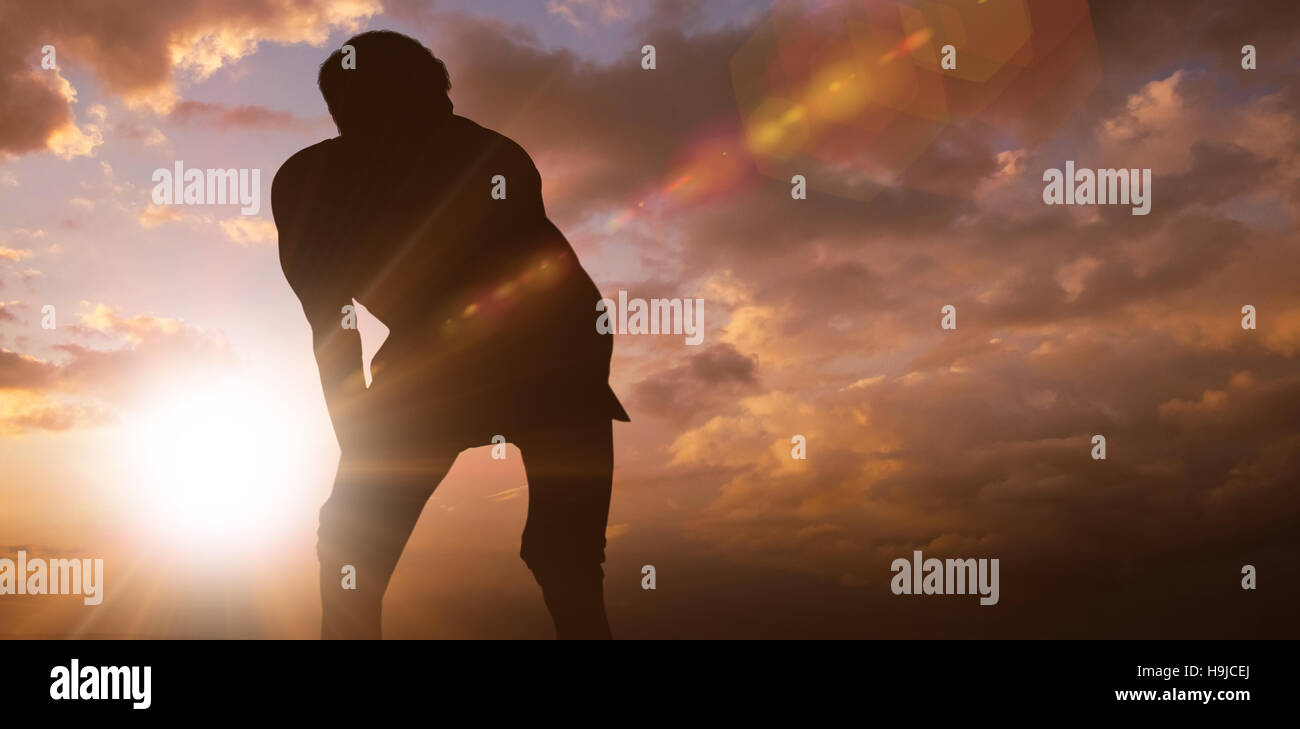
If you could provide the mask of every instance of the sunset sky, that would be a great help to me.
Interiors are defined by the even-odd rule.
[[[391,28],[421,40],[449,67],[455,112],[519,141],[541,170],[546,208],[605,295],[704,299],[704,343],[689,347],[680,335],[616,337],[611,381],[633,421],[615,424],[616,466],[606,569],[610,620],[616,637],[1298,637],[1293,607],[1300,592],[1300,239],[1300,3],[1048,0],[646,1],[622,0],[239,0],[167,4],[0,1],[0,552],[106,559],[107,598],[94,608],[73,597],[0,597],[0,636],[316,637],[319,621],[314,529],[338,457],[301,308],[280,271],[269,193],[276,168],[295,151],[336,134],[315,83],[319,63],[355,32]],[[486,448],[466,451],[429,503],[387,593],[385,637],[551,637],[550,619],[518,552],[527,496],[518,450],[495,462]],[[889,563],[917,549],[929,556],[1000,558],[1001,603],[981,608],[975,598],[891,595]],[[242,217],[237,206],[153,206],[151,173],[179,160],[187,167],[261,169],[261,213]],[[1042,173],[1070,161],[1087,168],[1151,168],[1151,214],[1132,216],[1129,206],[1044,206]],[[1257,566],[1259,590],[1240,589],[1244,564]],[[957,46],[957,69],[939,68],[944,43]],[[789,457],[794,434],[807,437],[807,461]],[[1107,437],[1107,460],[1089,457],[1094,433]],[[940,329],[942,306],[957,307],[957,330]],[[807,177],[807,200],[791,199],[791,176]],[[639,588],[645,564],[657,566],[657,590]],[[1242,330],[1242,306],[1257,308],[1258,329]],[[45,44],[56,47],[57,71],[40,68]],[[1257,47],[1257,69],[1241,68],[1244,44]],[[644,44],[656,46],[657,69],[641,68]],[[43,306],[56,307],[57,328],[41,328]]]

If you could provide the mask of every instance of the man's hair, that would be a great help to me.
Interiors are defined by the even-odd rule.
[[[362,33],[347,40],[344,45],[351,46],[355,68],[343,68],[345,56],[342,48],[335,51],[320,66],[318,84],[333,119],[341,134],[381,133],[400,127],[408,127],[451,113],[452,105],[449,98],[450,80],[445,64],[417,40],[396,32],[380,30]]]

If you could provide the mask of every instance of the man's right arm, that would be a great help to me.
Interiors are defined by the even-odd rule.
[[[321,163],[310,148],[293,156],[281,166],[272,184],[272,211],[279,235],[279,253],[283,274],[299,299],[313,334],[313,347],[327,406],[341,446],[348,440],[346,424],[354,419],[348,415],[361,405],[365,389],[361,363],[361,345],[357,329],[343,329],[343,307],[352,303],[351,293],[346,285],[346,273],[336,270],[341,261],[332,260],[334,253],[316,247],[309,231],[322,229],[308,218],[324,206],[313,206],[314,186],[325,179],[322,170],[313,168]]]

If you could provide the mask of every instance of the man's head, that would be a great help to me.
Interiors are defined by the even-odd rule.
[[[350,66],[354,62],[355,68],[344,68],[345,54],[341,48],[332,53],[320,67],[318,85],[341,135],[383,134],[404,129],[418,129],[437,119],[451,114],[452,106],[449,98],[450,80],[446,67],[430,50],[414,39],[392,31],[370,31],[353,37],[343,44],[352,47]]]

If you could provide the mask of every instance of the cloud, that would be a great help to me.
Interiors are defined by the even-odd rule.
[[[230,106],[196,101],[181,101],[172,109],[169,119],[182,124],[199,124],[223,130],[234,128],[272,130],[303,131],[329,124],[328,118],[313,122],[303,119],[292,113],[255,105]]]
[[[232,241],[242,246],[269,244],[275,243],[278,238],[278,232],[274,222],[259,218],[238,217],[220,221],[220,228]]]
[[[19,261],[33,257],[32,251],[25,249],[15,249],[3,246],[0,246],[0,260]]]
[[[166,135],[158,128],[129,121],[112,124],[111,129],[113,133],[123,138],[142,143],[146,146],[155,146],[165,143],[167,139]]]
[[[72,337],[52,346],[54,356],[46,358],[0,349],[0,434],[11,435],[37,431],[59,431],[100,426],[115,423],[119,413],[143,402],[159,381],[176,376],[177,372],[200,373],[232,363],[233,356],[225,339],[179,320],[144,314],[125,316],[110,306],[85,302],[76,316],[77,323],[60,327],[57,331],[69,333]],[[88,346],[77,339],[93,338],[98,346]]]
[[[547,12],[560,18],[565,22],[580,31],[588,30],[593,24],[606,25],[628,18],[630,14],[629,4],[623,0],[547,0],[546,5]]]
[[[1291,30],[1300,23],[1300,8],[1285,0],[1269,0],[1252,5],[1250,12],[1224,12],[1223,6],[1213,0],[1158,0],[1144,3],[1092,3],[1091,14],[1101,49],[1113,68],[1122,69],[1139,77],[1153,75],[1168,67],[1189,67],[1209,63],[1217,72],[1240,72],[1241,46],[1251,43],[1268,55],[1275,64],[1271,71],[1262,63],[1259,69],[1268,75],[1284,73],[1288,64],[1300,54],[1290,40]],[[1252,79],[1238,76],[1243,83],[1251,83]],[[1259,78],[1269,84],[1273,79]]]
[[[106,92],[121,97],[128,106],[167,114],[181,101],[177,85],[185,80],[201,80],[253,53],[262,42],[323,44],[332,30],[352,31],[381,10],[378,0],[312,0],[290,3],[268,0],[206,1],[153,7],[127,3],[76,2],[71,5],[26,4],[8,8],[0,33],[0,153],[23,154],[46,148],[65,158],[87,154],[103,140],[98,125],[75,126],[69,105],[76,94],[61,76],[64,66],[92,74]],[[58,70],[41,70],[38,50],[43,43],[55,46]]]
[[[150,203],[137,215],[137,221],[143,228],[153,228],[168,222],[182,219],[186,217],[175,205],[157,205]]]
[[[27,355],[6,350],[0,350],[0,389],[20,389],[46,386],[54,381],[56,368],[51,364]]]
[[[79,126],[74,122],[69,122],[54,129],[46,139],[46,148],[60,159],[67,160],[82,156],[92,156],[96,147],[103,145],[102,124],[106,118],[106,109],[101,105],[93,105],[88,111],[87,115],[96,122]],[[70,103],[75,101],[76,93],[69,84],[60,77],[56,77],[62,82],[65,89],[64,95]]]
[[[23,36],[15,33],[16,28],[6,22],[0,29],[0,121],[0,154],[17,155],[44,149],[52,134],[73,125],[73,118],[63,84],[67,83],[54,72],[41,72],[32,59],[24,57],[23,50],[32,48],[30,43],[22,42]]]
[[[11,436],[37,431],[63,431],[109,425],[115,422],[111,413],[102,407],[92,404],[63,403],[55,396],[37,396],[30,393],[0,393],[0,435]]]
[[[713,344],[697,354],[690,355],[685,362],[650,375],[635,385],[632,392],[632,401],[637,411],[679,422],[689,419],[692,413],[711,410],[720,404],[743,394],[756,392],[759,388],[757,358],[743,355],[731,344]]]

